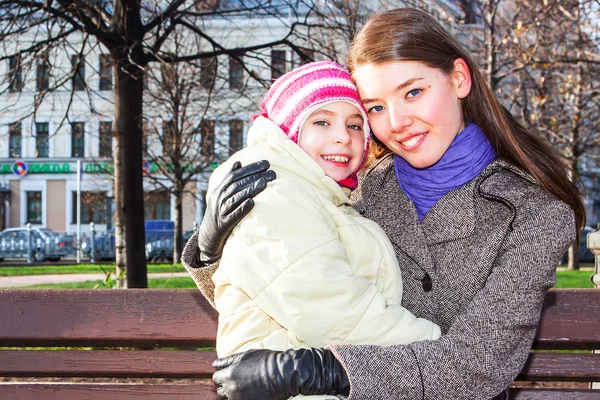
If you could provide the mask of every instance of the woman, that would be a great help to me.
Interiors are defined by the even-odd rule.
[[[360,184],[352,197],[355,209],[380,225],[393,242],[404,279],[403,305],[417,316],[439,324],[444,334],[439,340],[387,347],[367,345],[331,345],[326,348],[279,352],[264,350],[243,353],[216,361],[214,380],[223,399],[284,399],[297,393],[349,395],[349,399],[505,399],[508,387],[525,364],[538,323],[544,294],[555,282],[555,267],[561,255],[575,239],[586,218],[580,195],[555,150],[545,141],[529,132],[500,105],[468,52],[432,18],[420,10],[395,9],[373,17],[357,35],[350,50],[349,67],[369,115],[372,131],[384,149],[361,175]],[[216,208],[227,210],[261,188],[271,176],[250,179],[249,172],[264,174],[264,165],[254,165],[243,171],[246,181],[235,184],[249,189],[223,188],[224,205]],[[208,239],[232,227],[220,221],[216,229],[200,229],[200,252],[208,251],[205,260],[218,258],[219,247]]]

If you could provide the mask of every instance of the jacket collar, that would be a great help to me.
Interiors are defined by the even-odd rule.
[[[379,215],[377,219],[393,242],[398,245],[403,252],[408,253],[412,258],[427,260],[429,256],[424,246],[418,244],[424,242],[430,245],[467,238],[473,234],[476,226],[475,209],[475,201],[480,196],[496,199],[508,206],[511,207],[510,199],[506,198],[502,185],[496,184],[501,180],[494,177],[499,171],[507,170],[532,183],[537,183],[530,175],[503,159],[498,159],[489,164],[476,178],[462,187],[445,195],[430,211],[419,224],[414,205],[402,191],[397,182],[393,167],[393,155],[389,154],[379,159],[362,174],[358,194],[359,198],[358,211],[364,214],[368,207],[368,215]],[[397,215],[386,217],[392,210],[397,210]],[[510,216],[514,219],[514,208]]]
[[[254,121],[248,133],[247,140],[249,146],[260,144],[270,147],[273,151],[272,156],[269,160],[272,168],[279,168],[287,171],[309,182],[333,202],[337,206],[349,203],[349,198],[350,190],[341,186],[331,178],[326,175],[324,171],[315,160],[314,160],[285,134],[278,125],[269,119],[259,116]]]

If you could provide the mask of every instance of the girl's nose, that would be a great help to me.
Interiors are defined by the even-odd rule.
[[[345,146],[348,146],[352,144],[352,139],[350,134],[345,126],[336,130],[336,132],[334,138],[334,143],[341,144]]]

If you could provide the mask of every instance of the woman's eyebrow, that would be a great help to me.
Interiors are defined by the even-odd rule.
[[[420,80],[425,79],[422,77],[413,77],[401,83],[396,87],[396,91],[404,89],[404,88],[409,86]],[[368,98],[366,99],[361,99],[361,100],[363,104],[367,104],[372,103],[378,101],[378,99],[376,98]]]
[[[413,77],[398,85],[397,90],[400,90],[404,88],[413,84],[415,82],[423,79],[425,78],[419,77]]]

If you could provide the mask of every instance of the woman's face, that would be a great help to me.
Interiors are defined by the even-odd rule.
[[[340,181],[347,178],[359,168],[362,162],[364,155],[365,134],[363,128],[364,120],[358,108],[349,103],[339,101],[331,103],[319,108],[313,112],[302,126],[299,137],[299,146],[322,167],[326,175],[337,181]]]
[[[440,160],[456,136],[464,127],[460,100],[469,94],[471,83],[470,73],[466,64],[461,58],[454,61],[454,70],[448,75],[438,69],[429,67],[422,63],[410,61],[396,61],[376,65],[372,64],[361,65],[353,73],[363,103],[368,113],[371,128],[376,137],[392,151],[404,159],[416,168],[426,168]]]

